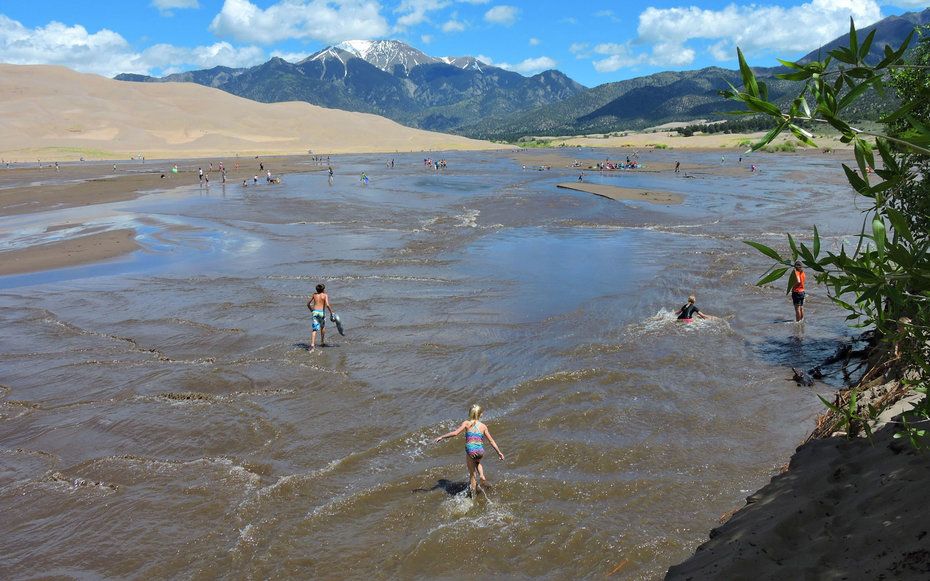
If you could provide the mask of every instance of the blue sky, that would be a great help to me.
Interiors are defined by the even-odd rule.
[[[775,57],[796,58],[847,31],[850,15],[863,27],[887,16],[926,7],[928,0],[835,0],[781,1],[753,4],[748,2],[649,0],[641,4],[614,1],[422,0],[143,0],[48,1],[0,0],[0,62],[23,64],[59,64],[83,71],[111,76],[123,71],[156,75],[215,66],[252,66],[277,55],[295,61],[328,45],[351,39],[400,39],[434,56],[477,56],[486,62],[528,74],[555,67],[588,87],[660,71],[694,69],[713,65],[735,68],[735,46],[741,46],[753,65],[776,65]]]

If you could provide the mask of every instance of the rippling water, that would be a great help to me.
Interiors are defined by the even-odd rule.
[[[714,153],[653,152],[644,157],[647,171],[588,176],[589,181],[681,192],[685,204],[670,207],[618,202],[554,188],[578,175],[567,170],[523,171],[515,162],[485,154],[449,154],[447,171],[425,170],[417,156],[398,156],[393,171],[371,155],[340,158],[334,186],[321,174],[288,175],[281,186],[186,188],[107,206],[106,227],[136,227],[143,252],[106,264],[0,279],[0,576],[307,578],[460,578],[463,574],[557,579],[607,575],[648,580],[689,555],[720,516],[769,479],[807,432],[820,406],[815,396],[840,385],[835,373],[813,390],[791,383],[789,366],[809,368],[831,353],[848,331],[823,289],[811,288],[806,326],[798,329],[782,288],[752,286],[768,263],[740,240],[748,237],[780,245],[785,230],[805,236],[816,222],[829,247],[857,228],[835,158],[794,156],[764,157],[761,174],[713,175]],[[463,441],[432,444],[432,438],[458,424],[474,401],[486,406],[485,420],[508,458],[487,460],[488,498],[467,499]],[[348,335],[330,334],[331,347],[308,354],[306,295],[324,281]],[[703,310],[723,318],[680,326],[671,314],[694,291]],[[708,166],[689,179],[648,172],[649,164],[679,160]],[[7,231],[24,221],[83,216],[87,209],[0,220]],[[362,170],[372,178],[366,187],[356,179]]]

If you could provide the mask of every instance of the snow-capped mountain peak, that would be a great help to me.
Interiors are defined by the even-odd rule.
[[[437,63],[441,61],[399,41],[389,40],[370,41],[366,40],[349,40],[338,44],[335,48],[348,52],[387,72],[392,72],[397,65],[401,65],[408,71],[417,65]]]

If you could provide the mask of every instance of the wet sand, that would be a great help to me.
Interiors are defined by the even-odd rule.
[[[325,162],[314,161],[311,156],[267,156],[240,158],[231,156],[210,158],[175,160],[132,160],[118,161],[114,172],[112,162],[91,162],[62,164],[57,172],[53,164],[16,164],[9,168],[0,168],[0,216],[27,214],[49,210],[109,203],[134,199],[145,192],[200,184],[198,169],[202,168],[212,187],[221,186],[220,162],[224,162],[227,172],[227,185],[240,184],[244,178],[251,184],[255,176],[264,183],[267,171],[272,171],[274,177],[296,172],[326,171]],[[178,167],[178,174],[171,171],[176,163]]]
[[[27,248],[0,252],[0,276],[26,273],[93,263],[114,258],[138,250],[139,246],[134,240],[135,230],[125,229],[76,236],[63,241],[31,246]]]
[[[617,201],[629,201],[633,200],[644,201],[653,204],[682,204],[683,196],[671,192],[651,191],[598,184],[578,182],[579,183],[561,183],[556,186],[560,188],[589,193]]]

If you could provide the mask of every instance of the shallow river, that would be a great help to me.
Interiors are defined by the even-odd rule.
[[[721,175],[719,153],[642,153],[645,170],[587,176],[588,181],[679,192],[685,199],[678,207],[614,201],[554,187],[578,175],[568,170],[535,171],[493,154],[453,153],[444,172],[424,169],[421,155],[398,155],[392,170],[381,156],[340,156],[331,187],[323,172],[286,175],[282,186],[182,188],[107,206],[102,226],[136,228],[143,251],[103,264],[0,279],[0,577],[269,578],[598,578],[653,579],[690,554],[720,517],[769,480],[810,429],[821,406],[816,397],[842,383],[837,373],[811,390],[792,383],[790,365],[808,369],[830,354],[848,332],[841,313],[809,279],[808,322],[799,329],[782,281],[764,289],[752,286],[769,262],[740,241],[749,237],[782,247],[785,230],[805,237],[816,222],[830,248],[859,226],[837,159],[830,156],[764,156],[758,173],[737,170],[732,152]],[[485,420],[507,459],[486,458],[487,497],[467,498],[463,438],[434,445],[432,438],[458,425],[474,401],[486,407]],[[331,346],[308,354],[307,295],[323,281],[347,329],[344,338],[328,327]],[[723,319],[679,325],[672,314],[694,292],[702,309]],[[705,165],[686,177],[648,171],[650,163],[674,163]],[[55,211],[37,219],[84,219],[87,209]],[[37,216],[0,219],[8,230]],[[587,160],[606,154],[568,151]]]

